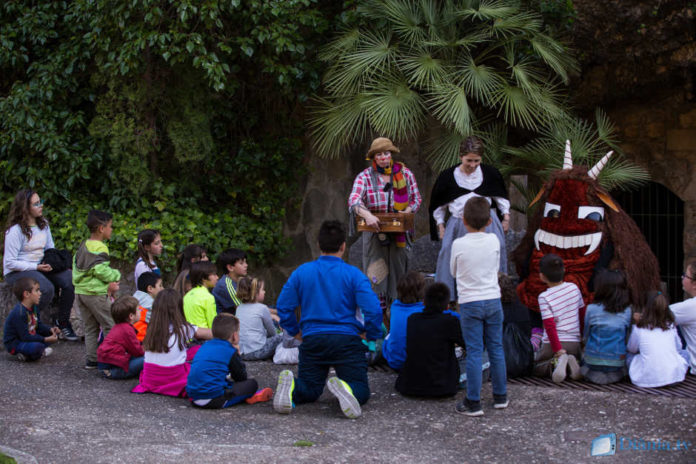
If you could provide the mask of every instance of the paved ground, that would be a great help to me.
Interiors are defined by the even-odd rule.
[[[110,463],[201,462],[295,462],[458,462],[571,463],[582,462],[696,462],[696,401],[630,394],[612,394],[509,385],[510,408],[496,411],[486,403],[483,418],[470,418],[454,412],[454,400],[417,400],[400,397],[393,389],[394,374],[370,372],[372,399],[363,409],[363,417],[354,421],[344,418],[328,390],[317,404],[299,406],[289,417],[275,414],[270,403],[238,406],[222,411],[195,410],[184,400],[152,395],[136,395],[128,392],[136,381],[109,381],[101,379],[96,372],[83,370],[84,345],[64,342],[57,345],[53,356],[33,364],[20,363],[3,351],[0,356],[0,452],[20,457],[17,462],[61,463],[68,462]],[[618,444],[615,457],[590,457],[591,439],[606,433],[616,433]],[[264,386],[275,386],[277,374],[283,368],[269,363],[248,363],[248,371]],[[652,442],[669,443],[671,450],[640,450]],[[679,440],[690,442],[689,450],[676,449]],[[490,401],[490,385],[484,387],[483,399]]]

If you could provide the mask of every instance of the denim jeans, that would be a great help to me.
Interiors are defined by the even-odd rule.
[[[56,292],[56,288],[60,289],[60,294],[58,304],[58,324],[60,328],[70,327],[69,319],[75,296],[74,289],[72,282],[72,271],[69,269],[55,274],[49,274],[34,270],[30,271],[17,271],[8,273],[4,278],[5,282],[10,285],[14,283],[21,278],[26,277],[30,277],[38,282],[42,293],[39,305],[39,310],[43,312],[47,310]]]
[[[30,361],[34,361],[40,359],[42,356],[46,347],[48,347],[48,344],[40,342],[20,342],[16,345],[14,355],[21,353],[21,354],[25,355],[26,359]]]
[[[370,396],[367,372],[367,360],[365,355],[367,348],[357,335],[318,334],[304,337],[299,349],[298,377],[295,381],[295,387],[293,399],[297,404],[317,401],[324,389],[330,367],[334,367],[338,378],[348,383],[352,390],[353,394],[360,404],[365,404]]]
[[[490,370],[494,395],[506,395],[506,368],[502,340],[503,313],[500,299],[491,299],[464,303],[460,305],[461,323],[466,350],[467,398],[471,401],[480,401],[480,397],[482,378],[482,355],[485,344],[490,360]]]
[[[104,372],[104,377],[114,380],[119,380],[137,377],[143,369],[144,361],[144,356],[132,357],[129,362],[128,373],[121,368],[108,363],[98,363],[98,369],[102,371],[109,371],[109,376]]]

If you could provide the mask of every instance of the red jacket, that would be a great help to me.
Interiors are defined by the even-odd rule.
[[[129,361],[133,357],[137,357],[144,356],[144,351],[140,342],[136,337],[136,330],[130,323],[125,322],[114,325],[105,339],[98,348],[97,353],[98,362],[111,364],[120,368],[128,372]]]

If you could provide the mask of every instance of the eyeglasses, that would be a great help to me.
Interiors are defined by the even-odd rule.
[[[40,200],[36,202],[31,204],[31,206],[38,208],[44,204],[44,200]]]
[[[687,278],[688,278],[693,281],[696,280],[696,277],[689,276],[689,275],[685,273],[684,272],[681,276],[682,279]]]

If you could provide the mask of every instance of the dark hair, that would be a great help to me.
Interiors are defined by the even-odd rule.
[[[258,294],[264,285],[264,281],[258,278],[246,276],[239,279],[237,286],[237,297],[244,303],[255,303]]]
[[[136,314],[139,303],[137,299],[132,296],[122,296],[113,302],[110,309],[111,315],[115,323],[120,323],[127,322],[130,315],[132,314]]]
[[[652,291],[648,293],[647,304],[643,310],[639,321],[637,327],[650,329],[650,330],[658,328],[664,331],[669,329],[674,323],[674,317],[669,307],[669,302],[666,296],[662,292]]]
[[[6,225],[6,231],[10,229],[13,225],[18,224],[23,234],[29,239],[31,239],[31,226],[29,226],[29,222],[31,203],[31,198],[36,192],[31,189],[24,189],[17,192],[10,208]],[[44,217],[41,216],[36,218],[36,225],[42,230],[49,224]]]
[[[460,144],[460,156],[464,156],[470,153],[483,157],[484,151],[484,146],[483,142],[479,137],[475,136],[469,136]]]
[[[192,264],[189,274],[190,279],[192,287],[196,287],[202,285],[204,280],[208,279],[209,275],[217,274],[217,270],[215,266],[212,262],[206,261],[201,261]]]
[[[169,347],[168,343],[170,335],[175,335],[177,345],[180,350],[184,350],[187,340],[186,335],[191,325],[186,321],[183,309],[183,301],[181,296],[173,289],[167,288],[158,293],[154,300],[150,315],[152,314],[145,337],[143,341],[143,348],[148,351],[160,353],[169,353]]]
[[[490,204],[486,198],[482,197],[472,197],[465,204],[463,217],[468,226],[476,230],[481,230],[486,227],[490,218]]]
[[[240,323],[238,318],[229,313],[219,313],[213,320],[211,329],[213,338],[225,340],[229,340],[232,335],[239,330]]]
[[[516,288],[516,280],[510,276],[504,273],[500,272],[498,274],[498,283],[500,288],[501,296],[501,303],[511,303],[517,300]]]
[[[550,253],[545,255],[540,259],[539,266],[540,272],[552,283],[557,283],[562,281],[565,273],[564,264],[562,258],[555,254]]]
[[[147,292],[147,288],[151,286],[154,287],[156,286],[158,281],[162,280],[162,277],[154,272],[144,272],[139,276],[137,284],[137,289],[143,292]]]
[[[409,304],[418,302],[423,300],[425,284],[425,280],[420,272],[415,271],[411,271],[401,277],[397,285],[397,291],[398,299],[403,303]]]
[[[233,248],[229,248],[231,249],[224,250],[218,257],[216,262],[218,269],[223,275],[229,272],[227,268],[228,265],[234,266],[238,262],[247,259],[245,252],[239,249]]]
[[[30,292],[33,290],[34,286],[39,284],[38,281],[31,277],[24,277],[17,280],[14,284],[12,288],[13,293],[20,302],[22,302],[24,298],[24,292]]]
[[[177,274],[184,270],[190,269],[192,263],[195,258],[198,262],[206,252],[205,248],[199,245],[195,244],[188,244],[184,249],[179,256],[177,260]]]
[[[424,312],[433,313],[440,313],[447,309],[450,298],[450,289],[446,284],[439,282],[431,283],[425,290],[424,303]]]
[[[593,301],[596,303],[600,303],[604,306],[604,310],[610,313],[618,313],[624,311],[630,303],[630,293],[628,289],[625,274],[619,270],[605,270],[598,273],[594,281],[594,287],[595,289]]]
[[[346,240],[346,231],[344,225],[340,221],[334,220],[326,220],[321,225],[318,235],[318,239],[320,250],[324,253],[335,253],[339,251],[341,246]]]
[[[110,213],[99,210],[91,210],[88,214],[86,223],[88,228],[91,233],[97,232],[100,226],[106,226],[113,218]]]
[[[142,259],[143,261],[150,270],[154,269],[158,266],[156,264],[152,265],[149,253],[145,247],[151,245],[161,233],[157,230],[153,229],[144,229],[138,234],[137,239],[137,250],[138,258]],[[154,261],[155,259],[153,256],[152,258]]]

